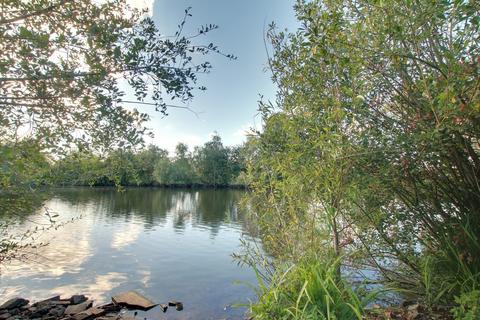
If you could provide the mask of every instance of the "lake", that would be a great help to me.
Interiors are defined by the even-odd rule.
[[[2,302],[10,297],[21,296],[31,300],[41,300],[57,294],[68,296],[79,293],[87,295],[99,303],[109,301],[112,295],[134,289],[159,303],[164,303],[171,299],[184,302],[184,310],[179,312],[171,308],[164,315],[158,307],[147,312],[145,316],[151,319],[243,319],[246,308],[233,308],[231,304],[244,303],[255,298],[253,290],[248,286],[237,282],[256,284],[255,274],[250,268],[238,266],[232,257],[232,253],[241,251],[240,238],[251,241],[248,223],[238,204],[245,191],[235,190],[187,190],[152,188],[132,188],[122,192],[106,188],[70,188],[55,190],[52,197],[45,202],[45,207],[52,213],[58,213],[60,221],[75,220],[58,229],[45,232],[39,240],[50,242],[48,246],[40,248],[32,260],[12,264],[1,270],[0,283],[0,295]],[[42,223],[35,214],[25,218],[18,228],[24,228]]]

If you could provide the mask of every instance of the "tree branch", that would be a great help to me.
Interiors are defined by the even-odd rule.
[[[6,24],[11,23],[29,18],[34,16],[38,16],[49,12],[60,6],[72,1],[74,0],[62,0],[58,3],[50,6],[36,11],[19,16],[7,19],[4,19],[0,20],[0,24]]]

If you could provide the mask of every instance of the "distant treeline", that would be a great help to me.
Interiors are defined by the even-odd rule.
[[[227,147],[223,145],[220,136],[214,135],[210,141],[199,147],[195,147],[193,152],[189,152],[189,147],[183,143],[179,143],[176,147],[174,155],[169,155],[168,151],[153,145],[138,151],[116,149],[105,156],[98,155],[90,152],[73,152],[58,160],[53,164],[47,178],[51,184],[65,186],[77,186],[81,185],[98,186],[176,186],[189,187],[193,186],[230,187],[240,187],[245,186],[245,166],[243,146]]]

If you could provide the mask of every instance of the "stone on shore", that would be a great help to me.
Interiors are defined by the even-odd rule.
[[[6,312],[5,313],[1,313],[0,316],[0,320],[5,320],[11,317],[12,315],[10,313]]]
[[[86,319],[99,317],[104,315],[108,312],[106,310],[100,307],[92,307],[88,309],[73,316],[77,320],[84,320]]]
[[[134,308],[144,310],[148,310],[156,306],[154,302],[135,291],[131,291],[119,294],[112,297],[112,301],[116,304],[130,308]]]
[[[6,310],[18,308],[22,307],[28,304],[29,302],[30,301],[19,297],[16,298],[13,298],[7,301],[0,306],[0,310]]]
[[[33,304],[34,307],[51,304],[54,302],[60,301],[60,296],[59,295],[40,301],[39,301]]]
[[[161,304],[159,305],[163,312],[165,313],[167,311],[168,307],[168,305],[166,304]]]
[[[30,307],[28,310],[30,313],[30,317],[33,318],[40,318],[45,315],[49,312],[52,306],[44,303],[44,304],[39,305]]]
[[[178,311],[182,311],[183,309],[183,303],[175,300],[172,300],[168,302],[168,305],[171,306],[175,306],[176,310]]]
[[[58,305],[49,310],[48,314],[57,318],[59,318],[63,316],[65,312],[66,308],[64,306]]]
[[[93,301],[82,295],[75,295],[67,299],[62,299],[58,296],[36,302],[30,305],[28,300],[21,298],[17,298],[11,299],[2,304],[0,310],[0,320],[120,320],[138,320],[136,317],[138,313],[129,314],[121,311],[127,309],[148,310],[158,305],[151,300],[134,291],[130,291],[112,297],[113,302],[105,304],[93,306]],[[172,299],[169,303],[160,304],[160,308],[165,313],[170,306],[175,306],[177,311],[183,310],[183,303]]]
[[[93,301],[89,300],[86,301],[79,304],[73,305],[68,306],[65,311],[65,314],[70,315],[74,315],[84,311],[91,307],[93,303]]]
[[[70,299],[71,304],[75,305],[78,304],[82,303],[86,301],[87,301],[87,297],[84,295],[73,295]]]

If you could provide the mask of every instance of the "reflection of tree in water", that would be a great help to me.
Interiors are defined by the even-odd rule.
[[[15,220],[16,223],[30,219],[33,215],[44,212],[39,210],[42,208],[45,201],[49,196],[47,192],[36,192],[28,191],[30,192],[6,193],[0,193],[0,220],[5,221],[10,219]]]
[[[74,205],[90,203],[98,208],[95,211],[115,220],[120,219],[127,221],[133,218],[140,219],[144,222],[146,230],[166,221],[166,216],[174,204],[173,197],[175,191],[166,189],[133,188],[120,192],[112,188],[73,188],[66,190],[59,190],[58,196]]]
[[[234,190],[202,190],[198,192],[198,197],[196,209],[196,223],[209,226],[213,237],[217,234],[220,227],[224,222],[238,222],[238,212],[237,207],[241,197],[241,192]]]
[[[173,200],[174,206],[171,210],[173,217],[173,225],[175,231],[180,231],[185,229],[186,223],[187,221],[192,219],[192,215],[195,215],[196,192],[191,190],[181,191],[176,190],[173,196]]]
[[[119,193],[115,188],[72,188],[70,189],[62,189],[55,192],[58,198],[65,200],[74,205],[92,205],[96,207],[95,212],[116,220],[120,219],[127,221],[133,218],[143,221],[147,230],[167,221],[167,216],[171,216],[173,226],[176,231],[183,231],[189,221],[194,226],[200,226],[209,228],[213,236],[217,235],[222,224],[226,223],[239,224],[246,234],[250,228],[245,220],[244,210],[240,208],[239,203],[245,193],[244,191],[223,189],[218,190],[206,189],[199,190],[183,189],[151,188],[131,188]]]
[[[55,221],[56,219],[43,206],[47,197],[46,193],[37,193],[26,190],[20,190],[16,193],[3,192],[0,188],[0,265],[5,264],[13,260],[23,260],[30,259],[37,246],[35,240],[49,230],[54,228],[58,225]]]

